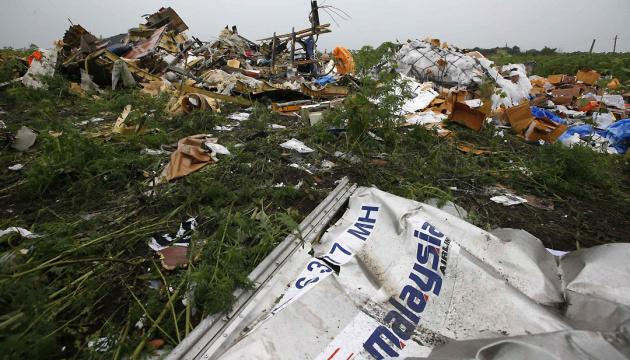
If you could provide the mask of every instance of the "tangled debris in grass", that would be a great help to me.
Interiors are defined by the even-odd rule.
[[[0,300],[4,310],[0,316],[0,332],[4,353],[19,358],[130,358],[177,346],[204,317],[230,308],[234,289],[249,287],[248,274],[334,187],[335,181],[346,175],[362,186],[374,185],[383,190],[417,201],[433,198],[457,203],[468,211],[468,221],[482,228],[509,227],[524,229],[542,240],[549,249],[571,250],[630,238],[630,165],[628,157],[595,152],[589,146],[531,145],[501,125],[486,124],[478,132],[453,122],[442,123],[439,129],[402,125],[411,121],[401,117],[402,108],[414,94],[394,71],[379,71],[393,54],[391,45],[376,50],[367,48],[354,53],[359,77],[343,102],[320,104],[325,110],[299,108],[302,118],[272,108],[297,106],[265,99],[247,105],[227,102],[220,105],[220,112],[201,109],[173,113],[170,94],[149,94],[136,88],[74,93],[67,78],[59,74],[44,80],[47,86],[33,90],[14,83],[0,91],[0,119],[7,129],[0,127],[0,229],[23,228],[0,235]],[[178,140],[197,134],[212,135],[215,153],[231,154],[176,179],[158,185],[154,182],[178,150]],[[21,152],[10,148],[11,138],[23,125],[38,134],[35,142]],[[489,199],[513,193],[530,201],[508,208]],[[192,217],[197,225],[172,233]],[[433,115],[430,122],[441,123],[443,118]]]

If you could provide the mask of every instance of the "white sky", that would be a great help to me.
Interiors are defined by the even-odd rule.
[[[612,51],[614,35],[619,35],[617,51],[630,51],[630,0],[431,0],[384,0],[378,1],[356,0],[320,0],[320,4],[330,4],[344,10],[353,17],[347,21],[338,19],[339,27],[322,11],[321,23],[331,22],[333,33],[321,36],[318,45],[321,50],[341,45],[353,49],[366,45],[376,46],[386,41],[433,37],[461,47],[486,47],[519,45],[523,50],[548,46],[564,51],[588,51],[592,40],[596,38],[595,52]],[[142,0],[2,0],[0,15],[0,46],[24,47],[32,43],[48,48],[54,39],[61,38],[69,25],[68,17],[76,24],[80,24],[95,35],[109,36],[121,33],[143,21],[141,15],[154,12],[161,6],[173,6],[190,28],[189,33],[203,40],[211,40],[227,24],[238,26],[240,34],[252,40],[270,36],[275,31],[279,33],[290,32],[292,26],[299,30],[308,27],[309,0],[184,0],[164,1]]]

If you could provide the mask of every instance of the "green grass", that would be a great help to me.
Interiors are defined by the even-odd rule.
[[[384,190],[419,201],[434,197],[454,201],[469,210],[469,220],[484,228],[511,225],[521,227],[540,237],[547,244],[555,244],[564,249],[623,240],[628,228],[630,189],[628,157],[598,154],[589,149],[531,145],[508,133],[504,138],[493,136],[494,128],[477,133],[451,123],[455,138],[441,138],[421,127],[398,128],[395,112],[403,100],[393,95],[392,74],[382,74],[378,81],[363,79],[363,88],[346,99],[345,106],[329,114],[325,122],[312,128],[293,120],[282,119],[259,104],[242,130],[221,134],[212,131],[215,125],[225,124],[229,108],[221,114],[206,113],[172,116],[165,111],[167,97],[148,97],[134,90],[107,92],[97,99],[69,94],[67,81],[59,77],[51,79],[47,90],[29,90],[17,85],[3,91],[0,97],[1,118],[13,133],[23,124],[40,132],[35,146],[23,154],[4,146],[0,154],[0,229],[18,225],[45,236],[30,240],[13,235],[0,238],[0,250],[5,258],[0,269],[0,350],[10,358],[121,358],[150,352],[145,340],[163,338],[171,349],[205,316],[229,308],[235,288],[250,286],[246,275],[316,206],[345,174],[363,186],[375,185]],[[214,132],[233,155],[190,175],[157,188],[155,196],[147,196],[147,182],[169,159],[141,154],[141,149],[173,146],[181,137]],[[154,232],[175,232],[181,221],[196,215],[201,223],[193,238],[189,268],[165,272],[147,242]],[[517,192],[554,200],[557,210],[550,212],[527,208],[507,208],[491,203],[484,189],[500,184]],[[158,131],[140,136],[94,137],[90,135],[111,126],[124,107],[130,103],[138,118]],[[317,151],[303,158],[280,148],[278,144],[292,137],[302,140]],[[316,166],[326,159],[338,164],[333,170],[312,175],[288,166],[291,162]],[[492,150],[489,156],[466,155],[455,148],[458,141]],[[88,342],[107,336],[113,343],[105,353],[88,349]],[[333,157],[335,150],[353,154],[362,160],[357,164]],[[341,124],[348,118],[348,132],[337,135],[327,129]],[[95,117],[104,117],[104,123],[79,126],[75,123]],[[366,99],[379,93],[384,99],[379,107],[371,106]],[[270,122],[287,125],[287,130],[271,131],[266,127]],[[7,167],[18,162],[26,165],[22,172],[10,172]],[[384,138],[382,143],[366,135],[369,130]],[[163,284],[160,289],[149,288],[150,280]],[[133,326],[145,316],[143,330]],[[49,136],[48,131],[63,132],[60,137]],[[519,223],[514,214],[531,221]],[[287,187],[272,187],[282,181]]]
[[[617,78],[628,87],[630,78],[630,53],[620,53],[616,54],[608,53],[596,53],[592,54],[584,53],[559,53],[544,55],[538,54],[534,55],[522,54],[518,55],[500,54],[490,55],[490,59],[501,65],[512,63],[536,62],[534,74],[545,77],[554,74],[566,74],[575,75],[578,70],[585,68],[591,68],[598,71],[603,75],[610,75]]]

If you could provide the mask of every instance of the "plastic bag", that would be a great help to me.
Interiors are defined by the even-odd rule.
[[[562,118],[556,114],[548,110],[536,107],[531,107],[531,109],[532,115],[538,119],[546,118],[556,123],[562,124],[566,124],[566,120]]]
[[[353,57],[349,50],[343,47],[336,47],[333,51],[333,55],[337,62],[337,72],[342,75],[347,74],[351,74],[355,72],[355,65]]]
[[[604,137],[608,138],[611,145],[616,149],[618,153],[623,154],[627,153],[630,146],[630,119],[625,119],[616,122],[609,126],[606,130]]]

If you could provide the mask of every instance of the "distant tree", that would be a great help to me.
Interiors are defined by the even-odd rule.
[[[541,56],[542,55],[549,55],[556,54],[556,48],[550,48],[546,46],[540,51]]]

